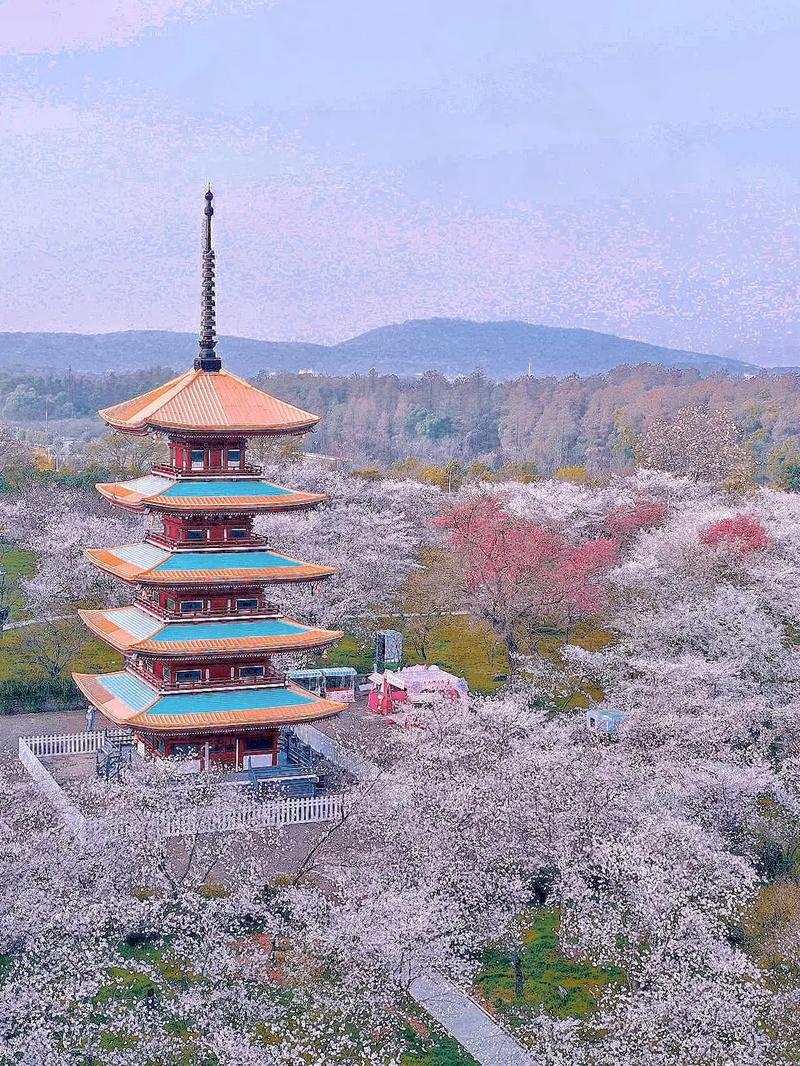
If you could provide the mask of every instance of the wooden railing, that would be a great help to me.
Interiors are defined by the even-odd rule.
[[[219,549],[231,547],[247,547],[267,545],[267,539],[254,533],[250,537],[231,539],[218,539],[195,541],[178,540],[157,532],[148,531],[145,536],[145,541],[171,550],[178,549],[191,550],[201,548],[207,549],[214,548]]]
[[[262,468],[255,464],[248,463],[232,468],[226,466],[210,467],[199,470],[187,470],[169,463],[154,463],[151,468],[153,474],[164,474],[184,478],[204,479],[210,476],[219,477],[226,475],[232,476],[241,475],[256,476],[262,473]]]
[[[282,617],[284,612],[276,605],[267,603],[251,610],[239,610],[234,607],[228,608],[204,608],[200,610],[188,612],[170,611],[151,601],[144,594],[137,597],[136,602],[161,618],[170,621],[176,621],[225,618],[251,618],[255,617],[270,618]]]
[[[132,741],[132,731],[125,729],[108,730],[86,731],[77,733],[41,735],[25,738],[26,745],[36,757],[70,754],[96,753],[106,739],[115,742]]]
[[[229,807],[201,807],[154,817],[148,828],[163,837],[220,832],[244,831],[257,828],[275,828],[284,825],[322,822],[340,820],[343,815],[343,797],[338,794],[323,794],[314,796],[234,803]],[[89,843],[95,837],[114,831],[117,826],[113,818],[98,820],[88,818],[67,795],[40,760],[39,755],[59,755],[96,752],[107,738],[114,735],[126,740],[132,736],[129,730],[102,731],[35,736],[18,739],[18,749],[20,761],[70,833],[83,843]]]
[[[201,679],[189,681],[167,680],[159,677],[139,664],[129,661],[127,668],[160,691],[168,692],[185,691],[213,691],[219,689],[261,687],[281,687],[286,685],[287,679],[285,674],[274,672],[268,672],[263,676]]]

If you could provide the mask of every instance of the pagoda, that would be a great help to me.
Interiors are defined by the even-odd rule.
[[[143,754],[192,757],[199,769],[215,764],[233,771],[274,768],[276,776],[291,750],[291,726],[335,715],[346,705],[326,700],[289,681],[272,660],[275,654],[326,647],[343,633],[309,626],[284,614],[269,601],[269,587],[288,582],[314,582],[330,578],[334,570],[277,553],[253,528],[254,515],[314,507],[325,497],[271,484],[248,459],[248,439],[306,433],[320,418],[271,396],[225,370],[216,351],[215,308],[215,259],[212,243],[213,193],[205,193],[200,350],[191,370],[144,395],[102,410],[99,414],[112,429],[131,434],[161,433],[169,443],[169,462],[155,464],[149,474],[126,482],[96,485],[99,492],[114,505],[150,515],[150,529],[141,543],[85,552],[95,567],[132,586],[136,594],[131,606],[79,612],[89,629],[125,657],[125,669],[107,674],[73,674],[76,683],[92,705],[115,724],[131,728]]]

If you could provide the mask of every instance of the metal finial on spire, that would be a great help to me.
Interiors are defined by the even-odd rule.
[[[212,205],[213,195],[210,185],[205,195],[206,205],[204,209],[205,221],[205,235],[202,259],[202,288],[201,321],[199,344],[200,350],[195,362],[195,368],[208,371],[217,371],[221,369],[222,363],[215,351],[216,340],[215,323],[215,257],[212,245],[212,217],[215,211]]]

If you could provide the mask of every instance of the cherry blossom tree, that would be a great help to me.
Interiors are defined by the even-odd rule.
[[[422,544],[431,540],[430,523],[441,495],[438,489],[412,481],[390,480],[371,481],[332,472],[318,463],[306,462],[267,471],[269,477],[288,482],[309,491],[326,492],[326,503],[312,512],[259,519],[258,526],[277,550],[332,566],[338,570],[334,579],[314,585],[275,591],[276,595],[287,608],[318,624],[354,630],[373,628],[377,617],[390,611],[405,580],[415,567],[415,556]]]
[[[519,653],[521,646],[537,628],[547,624],[561,626],[580,617],[597,612],[605,605],[601,576],[616,560],[618,543],[612,538],[596,538],[574,544],[558,533],[513,515],[493,496],[477,496],[446,510],[435,522],[444,532],[462,568],[462,588],[466,604],[475,615],[492,626],[506,645],[510,659]]]
[[[741,443],[742,434],[729,414],[720,408],[711,408],[701,405],[682,408],[674,419],[655,418],[651,421],[637,441],[635,450],[640,464],[647,468],[663,470],[678,475],[725,484],[731,489],[741,490],[752,482],[755,471],[755,463],[750,453]]]
[[[102,547],[139,540],[144,530],[141,520],[120,511],[113,512],[96,501],[93,494],[47,484],[34,484],[18,495],[2,501],[0,505],[0,525],[3,537],[33,552],[37,559],[35,575],[22,582],[28,612],[34,617],[49,619],[76,612],[77,607],[93,602],[107,602],[115,596],[125,598],[124,585],[120,591],[84,558],[86,547]]]
[[[4,969],[0,986],[0,1058],[16,1062],[61,1066],[76,1059],[129,1066],[146,1061],[177,1065],[186,1062],[278,1066],[335,1061],[393,1066],[399,1061],[399,1026],[385,1026],[390,1005],[381,989],[353,969],[337,978],[331,958],[316,953],[309,928],[292,919],[275,876],[285,855],[280,836],[227,838],[193,832],[188,822],[183,837],[166,839],[155,831],[163,816],[187,815],[194,807],[231,810],[232,791],[209,777],[174,776],[168,764],[140,766],[125,783],[90,786],[84,791],[96,821],[89,841],[73,841],[53,820],[37,793],[8,765],[0,773],[0,953]],[[373,1034],[383,1027],[379,1050]]]

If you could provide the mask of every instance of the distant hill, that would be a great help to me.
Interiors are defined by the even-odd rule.
[[[706,376],[723,370],[736,375],[762,372],[762,367],[733,358],[671,349],[588,330],[549,327],[514,321],[480,322],[444,318],[411,321],[377,328],[333,346],[304,343],[264,341],[235,337],[220,337],[219,350],[227,367],[248,377],[262,371],[312,371],[331,374],[365,373],[371,369],[408,377],[434,369],[450,377],[468,374],[479,368],[495,379],[515,378],[528,372],[529,363],[534,377],[586,376],[619,366],[647,363],[667,367],[696,368]],[[72,369],[81,372],[116,372],[160,366],[183,369],[190,364],[197,350],[197,335],[165,331],[129,331],[94,335],[63,333],[0,333],[0,370]]]
[[[549,327],[516,321],[479,322],[439,318],[418,320],[378,328],[335,346],[350,358],[358,354],[363,366],[374,366],[380,370],[411,374],[435,367],[448,375],[465,374],[479,366],[494,378],[514,378],[527,373],[529,361],[533,375],[563,377],[572,374],[587,376],[623,365],[651,364],[674,367],[694,367],[707,374],[724,371],[736,374],[758,372],[759,367],[731,358],[671,349],[583,329]]]

